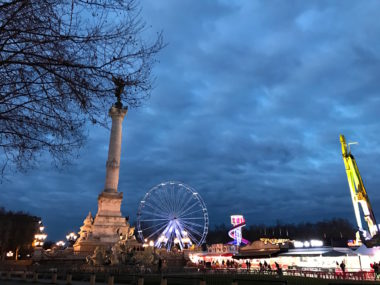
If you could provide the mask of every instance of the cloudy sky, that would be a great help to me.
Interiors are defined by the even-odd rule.
[[[123,214],[135,220],[139,201],[150,188],[163,181],[178,180],[196,188],[207,204],[211,226],[224,222],[228,224],[230,214],[244,214],[248,224],[263,223],[313,221],[335,217],[346,217],[354,223],[353,210],[340,149],[339,134],[344,134],[348,141],[360,142],[353,149],[376,214],[380,216],[380,123],[380,1],[228,1],[142,0],[143,16],[151,28],[150,32],[163,31],[167,46],[158,56],[159,61],[154,70],[156,81],[151,99],[140,109],[130,109],[124,122],[119,191],[124,192]],[[56,170],[47,162],[25,174],[15,174],[1,185],[0,203],[10,210],[23,210],[42,217],[50,240],[62,239],[71,230],[77,231],[89,210],[96,214],[98,193],[103,190],[109,131],[98,126],[90,126],[88,142],[73,165],[62,170]]]

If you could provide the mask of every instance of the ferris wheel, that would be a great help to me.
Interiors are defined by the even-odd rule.
[[[159,184],[148,191],[140,203],[137,216],[137,223],[138,237],[144,242],[148,242],[159,248],[165,248],[169,251],[174,246],[178,246],[181,250],[190,246],[203,244],[207,235],[209,222],[207,208],[201,196],[192,188],[182,183],[170,181]]]

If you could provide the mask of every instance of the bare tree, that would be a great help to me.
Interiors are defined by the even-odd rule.
[[[48,151],[55,162],[63,163],[84,143],[84,133],[86,122],[104,122],[105,112],[115,100],[113,95],[118,87],[113,83],[123,81],[121,100],[131,107],[138,107],[149,95],[152,87],[151,72],[156,53],[163,47],[161,33],[156,34],[152,41],[144,40],[143,35],[146,27],[141,17],[139,5],[133,0],[10,0],[0,2],[0,156],[2,172],[12,166],[19,170],[26,169],[40,155]]]

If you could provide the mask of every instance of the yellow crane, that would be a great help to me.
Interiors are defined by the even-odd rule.
[[[351,143],[347,144],[344,136],[340,134],[340,140],[342,148],[342,153],[349,185],[353,205],[356,219],[359,230],[356,236],[356,241],[359,242],[360,240],[367,245],[366,241],[370,241],[373,240],[373,243],[369,242],[368,244],[373,246],[376,242],[374,238],[379,232],[379,228],[377,224],[371,204],[357,165],[354,157],[351,153],[350,149],[350,145],[356,143]],[[366,222],[368,227],[368,232],[363,228],[360,210],[359,205],[363,213],[365,222]]]

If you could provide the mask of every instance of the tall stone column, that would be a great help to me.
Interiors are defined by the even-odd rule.
[[[126,233],[130,227],[121,213],[121,206],[123,195],[118,189],[120,163],[122,136],[122,122],[127,112],[127,108],[122,108],[122,105],[114,104],[109,111],[109,115],[112,119],[112,123],[108,153],[108,158],[106,164],[106,177],[104,190],[98,195],[98,211],[95,217],[92,227],[92,236],[102,242],[114,242],[118,240],[120,233]]]
[[[74,246],[74,251],[79,252],[83,251],[84,253],[92,251],[97,247],[102,247],[107,248],[111,247],[122,238],[133,239],[133,234],[134,228],[131,228],[126,218],[122,216],[121,209],[121,205],[123,197],[123,193],[118,190],[119,174],[122,138],[122,122],[127,112],[127,108],[123,108],[119,98],[122,90],[118,90],[117,95],[118,101],[113,105],[109,111],[109,115],[112,119],[112,123],[108,153],[108,158],[106,164],[106,174],[105,187],[98,197],[98,210],[94,219],[86,218],[84,225],[81,229],[81,238],[77,240]]]
[[[106,178],[104,192],[114,193],[117,192],[118,187],[120,164],[121,149],[122,137],[122,123],[127,111],[125,108],[112,106],[109,111],[109,115],[112,119],[112,124],[109,145],[108,155],[108,159],[106,163]]]

